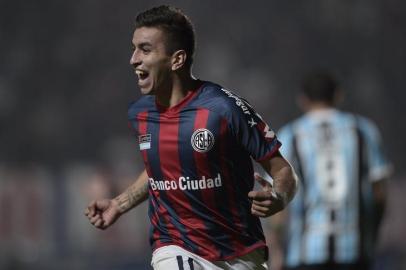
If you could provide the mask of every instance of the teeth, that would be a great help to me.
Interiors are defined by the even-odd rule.
[[[140,70],[136,70],[136,74],[139,76],[143,76],[147,74],[145,71]]]

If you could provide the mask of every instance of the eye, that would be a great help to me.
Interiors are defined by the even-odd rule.
[[[147,54],[151,52],[151,49],[146,47],[142,47],[141,50],[144,54]]]

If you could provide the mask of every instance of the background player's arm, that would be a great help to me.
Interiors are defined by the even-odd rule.
[[[386,206],[387,196],[387,181],[388,181],[385,177],[385,179],[380,180],[373,183],[372,186],[374,205],[375,212],[374,229],[375,235],[377,236],[380,225],[383,219],[384,214]]]
[[[253,200],[251,212],[255,215],[261,217],[268,217],[282,210],[292,199],[296,193],[298,180],[296,175],[292,167],[282,156],[278,151],[277,153],[270,158],[260,162],[260,163],[263,168],[273,179],[273,186],[259,175],[255,175],[256,180],[263,186],[262,190],[252,191],[247,195]]]
[[[148,198],[148,176],[145,170],[139,175],[136,181],[121,194],[113,199],[104,199],[92,201],[85,210],[85,214],[89,220],[95,227],[103,230],[114,224],[117,219],[123,214],[136,206],[144,201]]]

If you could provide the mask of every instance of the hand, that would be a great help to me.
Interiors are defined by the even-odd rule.
[[[262,177],[256,172],[254,175],[256,181],[262,186],[262,190],[251,191],[248,193],[248,197],[253,200],[252,201],[251,213],[258,217],[268,217],[282,210],[284,206],[283,200],[279,197],[277,195],[274,191],[271,184]]]
[[[113,224],[121,215],[119,209],[118,204],[115,200],[107,199],[100,200],[96,200],[91,202],[85,210],[85,214],[93,225],[97,228],[104,230]]]

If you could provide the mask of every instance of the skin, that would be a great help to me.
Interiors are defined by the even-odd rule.
[[[144,71],[148,72],[148,78],[144,80],[139,80],[138,85],[143,95],[152,95],[161,96],[165,93],[170,92],[173,78],[170,74],[172,69],[171,62],[172,64],[172,56],[167,54],[165,46],[165,37],[161,30],[154,28],[141,27],[135,31],[132,39],[133,53],[130,60],[130,64],[134,67],[134,71]]]
[[[144,201],[148,198],[148,176],[145,170],[138,176],[136,181],[121,194],[113,199],[107,199],[95,200],[91,202],[85,210],[85,215],[89,220],[92,225],[99,229],[103,230],[114,224],[119,217],[123,214],[136,206]]]
[[[177,50],[169,53],[165,45],[167,41],[165,34],[161,29],[153,27],[140,27],[134,31],[132,42],[133,50],[130,63],[138,77],[138,85],[142,94],[147,95],[155,95],[157,102],[166,107],[171,107],[179,103],[188,93],[189,89],[195,89],[202,83],[191,75],[191,67],[186,65],[187,53],[183,50]],[[267,217],[283,209],[292,198],[296,190],[297,179],[292,167],[279,153],[268,160],[261,162],[262,167],[274,178],[274,187],[258,175],[254,177],[260,182],[262,189],[250,192],[246,195],[252,200],[252,214],[259,217]],[[148,198],[148,176],[145,170],[138,176],[136,181],[121,194],[113,199],[105,199],[92,201],[85,210],[85,214],[89,220],[96,228],[105,229],[114,224],[121,215],[140,204]]]
[[[142,27],[135,30],[132,41],[133,51],[130,62],[134,69],[134,72],[139,71],[144,71],[148,73],[147,79],[143,80],[139,80],[138,85],[143,95],[155,95],[160,104],[167,107],[171,107],[177,104],[183,97],[187,95],[188,89],[195,89],[201,83],[191,75],[191,68],[186,65],[187,53],[183,50],[178,50],[169,55],[165,45],[167,41],[164,32],[158,28],[150,27]]]
[[[292,200],[297,189],[298,180],[296,175],[290,164],[282,156],[279,152],[277,154],[266,160],[260,162],[262,168],[273,178],[273,187],[271,184],[258,174],[254,175],[256,181],[261,185],[262,189],[255,191],[249,191],[248,196],[252,201],[251,213],[256,216],[261,217],[268,217],[275,214],[284,209],[287,204]]]

